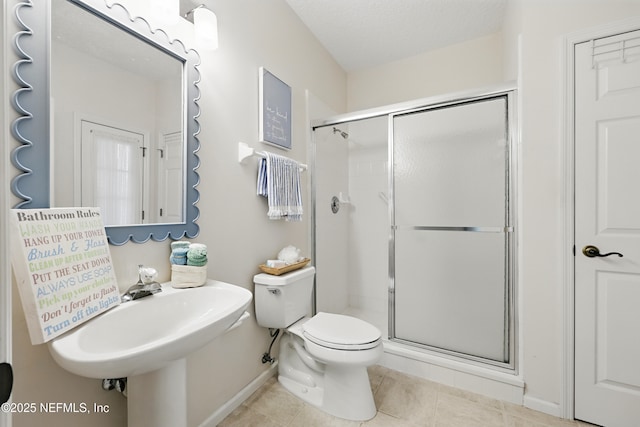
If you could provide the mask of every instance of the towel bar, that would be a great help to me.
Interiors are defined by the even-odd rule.
[[[239,141],[238,148],[238,162],[243,163],[248,158],[254,156],[264,158],[267,156],[264,152],[257,151],[253,148],[248,146],[248,144]],[[299,165],[301,170],[307,170],[307,165],[300,163]]]

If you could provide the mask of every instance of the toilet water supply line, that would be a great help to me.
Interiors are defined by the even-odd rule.
[[[309,368],[317,372],[322,373],[324,370],[323,365],[318,362],[310,356],[308,352],[297,342],[294,340],[288,343],[289,346],[294,349],[304,364]],[[268,351],[262,355],[262,364],[268,363],[272,364],[276,361],[271,355],[272,346],[276,340],[280,333],[280,329],[275,329],[269,328],[269,333],[272,338]]]
[[[280,330],[281,329],[275,329],[269,328],[269,333],[272,338],[268,351],[263,354],[262,357],[262,362],[263,364],[268,363],[273,364],[275,360],[275,358],[271,357],[271,353],[272,347],[279,334]]]

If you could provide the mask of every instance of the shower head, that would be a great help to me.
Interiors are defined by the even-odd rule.
[[[335,127],[333,127],[333,132],[334,134],[339,133],[344,139],[348,139],[349,135],[349,134]]]

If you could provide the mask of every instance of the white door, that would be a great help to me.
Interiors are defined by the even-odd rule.
[[[178,223],[183,221],[184,199],[183,193],[185,172],[184,167],[184,144],[181,131],[163,135],[164,147],[162,157],[160,161],[159,168],[160,181],[159,186],[159,209],[157,222],[162,223]]]
[[[640,30],[577,45],[575,53],[575,312],[575,418],[608,427],[640,427]],[[591,245],[597,249],[583,249]]]

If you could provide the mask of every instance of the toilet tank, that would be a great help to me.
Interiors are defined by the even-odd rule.
[[[256,319],[259,325],[269,328],[286,328],[303,317],[311,314],[312,294],[315,268],[311,266],[278,276],[263,273],[254,276],[255,289],[254,294]]]

